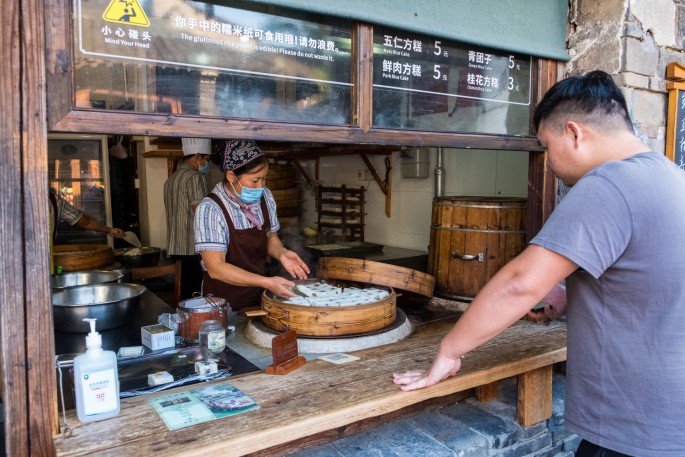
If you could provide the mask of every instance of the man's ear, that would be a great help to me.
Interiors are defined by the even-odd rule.
[[[584,140],[585,134],[584,130],[582,125],[574,121],[567,121],[566,128],[570,135],[572,135],[574,141],[574,145],[576,148],[580,146],[580,143]]]

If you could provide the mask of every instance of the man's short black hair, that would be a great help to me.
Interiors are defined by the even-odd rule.
[[[573,76],[558,82],[547,92],[536,108],[533,119],[536,130],[538,130],[541,122],[554,121],[549,123],[552,128],[560,127],[568,120],[579,120],[595,127],[610,128],[627,126],[632,132],[632,124],[624,96],[609,74],[602,71],[596,70],[581,76]],[[619,126],[615,121],[620,119]]]

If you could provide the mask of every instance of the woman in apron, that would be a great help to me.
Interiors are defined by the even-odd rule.
[[[293,278],[306,279],[310,271],[298,254],[285,248],[277,235],[280,225],[277,217],[275,201],[271,192],[265,185],[269,164],[264,154],[253,140],[231,140],[222,145],[222,167],[225,177],[197,207],[194,225],[196,251],[200,253],[204,270],[202,294],[225,298],[233,310],[261,305],[261,292],[266,289],[281,297],[292,297],[296,295],[291,290],[295,283],[285,277],[265,277],[267,257],[276,258]]]

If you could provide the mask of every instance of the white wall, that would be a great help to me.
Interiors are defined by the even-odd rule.
[[[430,155],[429,178],[402,178],[402,162],[399,151],[392,154],[392,175],[391,218],[385,216],[385,196],[375,181],[358,181],[358,170],[367,169],[364,163],[358,155],[323,157],[320,162],[320,183],[326,185],[356,187],[364,186],[367,190],[365,241],[391,246],[429,251],[430,223],[434,190],[434,170],[437,151],[431,148]],[[527,197],[528,152],[444,149],[444,178],[443,189],[445,197],[457,195]],[[167,158],[142,158],[142,150],[139,156],[141,228],[142,241],[145,245],[166,248],[166,227],[163,197],[163,185],[167,178]],[[302,193],[302,220],[299,227],[310,226],[316,228],[315,193],[313,189],[305,188]],[[381,177],[385,176],[384,156],[368,156]],[[314,161],[305,161],[310,177],[314,176]]]
[[[321,158],[320,167],[321,183],[325,185],[356,187],[364,186],[367,190],[365,241],[391,246],[428,251],[434,182],[434,172],[437,150],[432,149],[429,156],[431,161],[429,177],[424,179],[403,178],[399,151],[392,154],[392,173],[391,218],[385,217],[385,197],[375,181],[358,181],[358,170],[367,168],[360,157],[355,155]],[[443,192],[445,196],[467,195],[486,196],[527,197],[528,153],[524,152],[444,149],[444,174]],[[303,193],[303,216],[302,226],[316,227],[315,193],[306,189]],[[385,171],[383,156],[369,156],[377,171],[383,178]],[[314,163],[308,162],[310,170]]]
[[[139,198],[141,241],[144,245],[166,249],[166,219],[164,201],[163,187],[168,175],[166,158],[143,158],[143,150],[142,143],[138,143],[138,172],[140,181]]]

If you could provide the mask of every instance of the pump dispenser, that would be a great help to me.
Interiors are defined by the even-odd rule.
[[[81,422],[90,422],[109,418],[118,415],[120,411],[119,390],[119,385],[116,354],[111,351],[103,351],[101,336],[96,330],[96,318],[84,318],[83,321],[89,322],[91,331],[86,337],[86,352],[74,359],[74,371],[75,399],[77,415]]]

